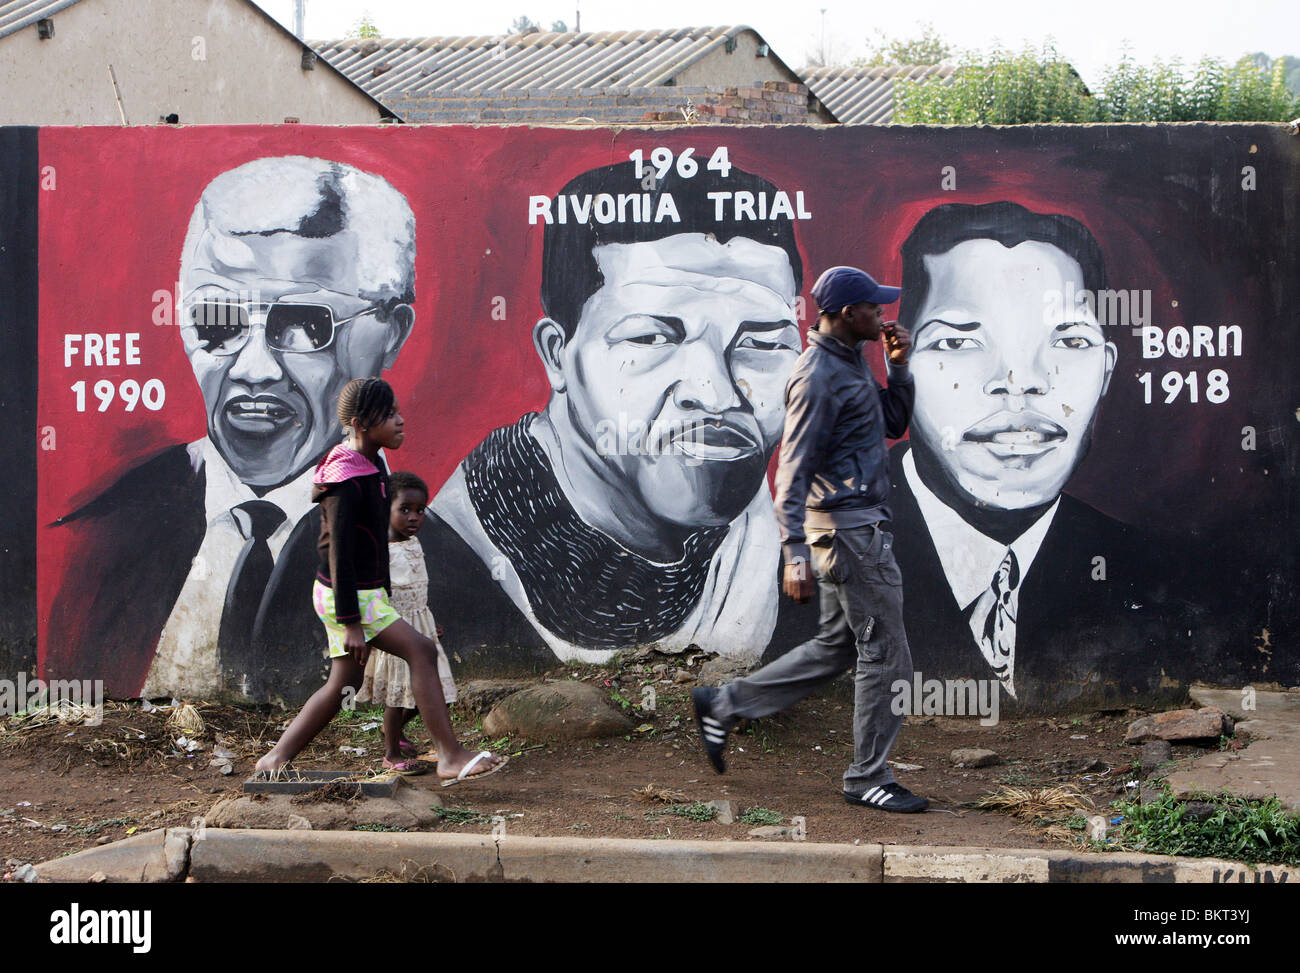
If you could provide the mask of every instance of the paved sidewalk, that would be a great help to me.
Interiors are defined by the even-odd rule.
[[[1189,694],[1200,705],[1218,707],[1237,721],[1236,735],[1250,738],[1249,746],[1240,751],[1211,752],[1180,763],[1180,768],[1165,779],[1175,797],[1184,798],[1200,793],[1216,794],[1223,790],[1249,800],[1264,800],[1274,795],[1293,812],[1300,813],[1300,692],[1256,691],[1253,710],[1244,709],[1242,691],[1210,688],[1193,688]]]

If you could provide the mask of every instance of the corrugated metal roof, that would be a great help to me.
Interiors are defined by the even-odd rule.
[[[644,87],[663,85],[687,67],[736,36],[753,29],[742,25],[645,31],[568,33],[538,32],[522,35],[339,40],[309,42],[326,60],[374,96],[435,92],[558,89],[625,86]]]
[[[0,38],[31,25],[44,18],[49,17],[75,4],[81,0],[9,0],[0,3]]]
[[[895,82],[899,80],[921,80],[932,77],[951,78],[954,68],[946,65],[922,65],[869,68],[814,68],[801,71],[800,76],[811,92],[841,124],[890,124],[893,115]]]

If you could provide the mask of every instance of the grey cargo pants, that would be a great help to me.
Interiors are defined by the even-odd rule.
[[[912,680],[913,668],[903,622],[902,576],[893,554],[893,536],[879,525],[808,533],[820,595],[819,634],[764,667],[721,688],[713,704],[716,717],[728,725],[737,718],[759,718],[783,710],[851,667],[855,667],[854,760],[843,776],[844,791],[857,795],[869,788],[895,780],[887,760],[904,718],[893,712],[891,687],[896,680]]]

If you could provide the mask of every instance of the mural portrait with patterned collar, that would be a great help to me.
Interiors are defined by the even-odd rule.
[[[615,650],[650,643],[672,652],[693,644],[728,657],[757,661],[776,627],[779,544],[766,472],[782,431],[785,384],[802,347],[796,305],[802,282],[802,262],[793,230],[797,212],[777,187],[734,166],[724,175],[702,169],[688,179],[670,171],[659,179],[629,162],[590,170],[571,180],[553,199],[534,197],[536,224],[544,233],[540,318],[532,331],[533,346],[551,391],[545,407],[493,432],[466,457],[430,505],[440,562],[479,565],[445,584],[436,597],[494,626],[468,642],[532,648],[566,661],[604,662]],[[735,195],[774,207],[770,220],[734,214]]]

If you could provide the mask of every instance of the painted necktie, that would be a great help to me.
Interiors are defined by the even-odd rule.
[[[989,586],[977,599],[969,621],[972,633],[984,657],[1010,695],[1014,698],[1013,674],[1020,573],[1014,551],[1008,548]]]
[[[269,584],[275,562],[267,540],[285,519],[285,514],[272,502],[256,500],[243,503],[232,509],[241,511],[246,515],[249,526],[244,531],[246,540],[238,555],[227,589],[219,636],[219,646],[223,673],[226,678],[249,672],[253,664],[251,634],[259,606]],[[235,521],[244,527],[239,517]]]

